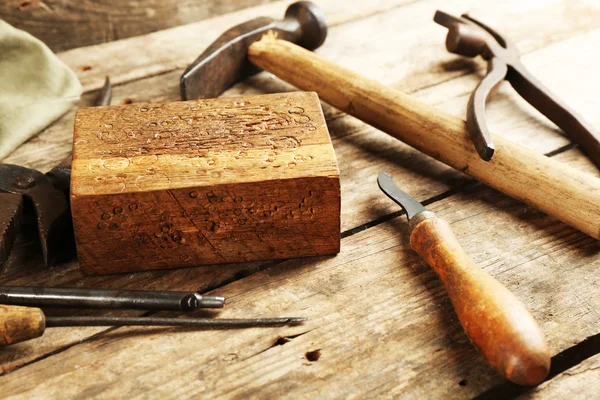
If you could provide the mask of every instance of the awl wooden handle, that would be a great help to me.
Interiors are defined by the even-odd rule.
[[[46,328],[46,320],[43,312],[40,308],[15,306],[0,305],[0,346],[9,345],[36,338],[42,336]]]
[[[550,367],[550,353],[543,334],[533,317],[517,298],[503,285],[473,263],[456,239],[449,225],[442,219],[435,217],[423,220],[415,226],[410,237],[411,246],[436,272],[444,284],[455,310],[464,329],[473,344],[478,348],[490,365],[509,380],[522,385],[534,385],[540,383],[548,374]]]
[[[515,144],[498,136],[492,137],[497,147],[491,162],[483,161],[475,151],[466,128],[465,121],[418,101],[403,93],[357,74],[289,42],[266,36],[250,46],[248,55],[251,62],[301,89],[315,91],[326,102],[401,140],[411,146],[513,197],[531,205],[595,238],[600,238],[600,180]]]

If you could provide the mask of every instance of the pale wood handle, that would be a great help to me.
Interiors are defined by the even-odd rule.
[[[9,345],[21,342],[42,336],[46,327],[45,316],[41,309],[32,307],[27,307],[0,305],[0,346]]]
[[[513,197],[531,205],[595,238],[600,239],[600,179],[579,171],[522,147],[498,136],[492,136],[497,148],[491,162],[484,162],[476,152],[467,132],[465,121],[418,101],[403,93],[341,67],[311,52],[289,42],[266,36],[250,46],[248,55],[251,62],[303,90],[315,91],[326,102],[401,140],[411,146]]]
[[[478,348],[490,365],[509,380],[522,385],[534,385],[540,383],[548,374],[550,367],[550,353],[542,331],[532,316],[519,300],[504,286],[480,268],[476,266],[461,246],[452,232],[450,227],[443,219],[433,217],[420,222],[412,231],[410,239],[411,246],[436,272],[444,284],[454,308],[465,331],[473,344]]]

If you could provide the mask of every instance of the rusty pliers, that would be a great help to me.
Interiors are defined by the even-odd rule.
[[[7,260],[24,213],[28,215],[30,209],[35,214],[41,247],[45,265],[49,264],[56,260],[61,250],[72,241],[72,224],[68,199],[70,183],[71,158],[69,158],[45,174],[33,169],[11,164],[0,164],[0,266]],[[108,77],[95,104],[98,106],[110,104],[111,94],[111,86]]]
[[[494,153],[494,144],[485,120],[485,105],[491,91],[506,78],[515,90],[527,101],[558,126],[578,144],[596,166],[600,168],[600,134],[587,122],[536,79],[521,63],[519,53],[514,43],[481,22],[465,14],[458,18],[437,10],[434,18],[435,22],[447,28],[446,49],[453,53],[469,57],[480,55],[488,62],[488,71],[471,96],[468,104],[466,121],[469,133],[477,151],[483,160],[489,161]]]

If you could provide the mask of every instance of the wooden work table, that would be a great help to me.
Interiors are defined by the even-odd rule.
[[[229,298],[220,318],[291,315],[310,318],[302,326],[234,331],[199,331],[164,328],[50,328],[42,338],[0,349],[0,397],[5,398],[280,398],[518,398],[591,398],[598,395],[600,370],[600,247],[597,241],[422,154],[387,135],[323,103],[341,174],[342,192],[342,249],[338,256],[247,263],[122,275],[83,277],[75,261],[45,269],[37,243],[22,234],[0,276],[2,284],[162,290],[198,290]],[[533,1],[483,2],[472,0],[387,0],[356,2],[319,0],[330,24],[329,36],[317,53],[366,76],[403,91],[462,118],[470,94],[485,71],[485,63],[454,56],[444,49],[446,30],[431,21],[437,8],[455,15],[468,11],[515,41],[529,70],[595,126],[600,126],[597,65],[600,54],[600,3],[591,1]],[[450,223],[459,240],[474,261],[509,288],[527,306],[545,333],[554,359],[550,378],[535,389],[524,389],[511,384],[496,374],[470,344],[435,273],[410,249],[405,217],[378,189],[375,177],[385,168],[404,189]],[[76,71],[85,89],[80,105],[91,105],[107,74],[113,82],[113,103],[179,101],[179,77],[186,66],[225,29],[256,16],[281,17],[289,1],[279,1],[243,9],[257,1],[238,1],[240,9],[182,26],[107,43],[65,50],[58,55]],[[599,172],[557,128],[503,83],[486,107],[490,130],[522,145],[598,177]],[[75,109],[2,161],[47,171],[66,157],[71,150]],[[229,90],[224,96],[290,91],[295,88],[263,72]],[[35,12],[42,2],[8,2],[13,24],[19,25],[18,13]]]

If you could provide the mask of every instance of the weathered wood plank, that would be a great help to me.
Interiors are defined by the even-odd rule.
[[[49,270],[43,266],[43,262],[40,257],[39,245],[35,242],[25,242],[21,236],[0,276],[2,284],[28,286],[73,287],[86,288],[109,288],[131,290],[147,289],[152,290],[176,290],[205,292],[219,287],[229,281],[242,278],[275,263],[276,262],[261,262],[221,265],[217,268],[211,267],[200,267],[163,271],[155,271],[105,276],[82,276],[78,263],[74,261],[56,266]],[[48,330],[43,337],[33,342],[26,342],[18,349],[9,348],[0,350],[0,375],[26,364],[46,355],[68,347],[108,329],[108,327],[92,328]],[[141,312],[130,311],[126,312],[114,311],[93,311],[97,315],[116,315],[139,316]],[[49,315],[62,314],[62,310],[50,310]],[[34,237],[36,233],[31,228],[28,237]],[[90,314],[90,311],[82,311],[78,314]]]
[[[105,76],[110,75],[114,84],[166,72],[184,67],[192,61],[223,32],[233,26],[259,16],[264,16],[281,19],[290,1],[285,0],[237,11],[214,18],[145,35],[103,44],[70,50],[59,54],[59,57],[75,70],[84,88],[89,90],[101,87]],[[344,0],[324,0],[319,2],[319,6],[324,10],[329,26],[335,26],[359,18],[386,11],[411,1],[409,0],[381,0],[355,3],[350,8]]]
[[[442,286],[434,274],[409,248],[407,224],[402,216],[342,240],[344,248],[338,257],[320,259],[291,260],[228,285],[219,290],[231,299],[222,316],[296,314],[310,317],[310,321],[303,326],[270,330],[247,330],[236,332],[198,332],[167,330],[148,331],[141,337],[139,329],[119,329],[18,370],[0,379],[5,395],[36,396],[42,395],[128,396],[150,395],[155,397],[236,396],[313,398],[400,396],[419,398],[443,393],[447,398],[464,398],[478,394],[501,381],[472,348],[453,313]],[[600,266],[598,242],[560,223],[495,191],[481,185],[431,205],[430,209],[451,223],[461,243],[477,263],[506,285],[527,305],[544,330],[554,354],[600,330],[597,312],[600,296],[589,296],[597,290],[595,270]],[[307,361],[305,353],[319,349],[319,361]],[[291,341],[281,346],[275,345],[279,336],[290,337]],[[576,149],[563,157],[582,157]],[[161,363],[156,362],[156,354],[160,354]]]
[[[478,68],[485,68],[481,63],[474,64],[446,52],[443,46],[445,30],[434,24],[426,23],[436,9],[444,7],[444,2],[435,0],[410,4],[395,10],[331,29],[329,39],[320,51],[323,55],[372,78],[385,77],[386,83],[406,92],[424,91],[414,94],[428,102],[460,116],[464,116],[464,106],[479,77],[469,73]],[[542,52],[545,56],[541,57],[535,52],[523,58],[525,64],[548,86],[562,96],[587,119],[594,123],[596,100],[588,86],[595,79],[590,67],[594,65],[593,59],[584,55],[596,51],[595,35],[587,41],[576,36],[593,28],[600,28],[600,18],[589,20],[588,15],[600,16],[600,9],[589,7],[580,11],[587,17],[578,19],[571,14],[557,13],[554,2],[527,3],[537,12],[538,18],[555,23],[544,28],[535,23],[536,31],[529,32],[529,24],[513,24],[509,22],[523,17],[514,9],[502,6],[478,9],[477,16],[484,20],[498,21],[498,28],[514,39],[521,38],[518,42],[524,52],[534,50],[572,36],[575,42],[563,41]],[[12,154],[6,161],[30,166],[44,170],[66,157],[72,135],[73,117],[72,112],[44,133],[31,140]],[[131,83],[116,90],[114,104],[125,102],[150,102],[173,101],[179,99],[178,80],[181,70]],[[505,117],[506,113],[516,114],[515,119],[531,124],[524,132],[538,132],[542,128],[556,129],[518,96],[508,84],[503,84],[501,92],[492,98],[492,103],[507,100],[509,107],[496,110],[490,105],[488,117],[494,132],[505,135],[510,131],[500,123],[514,119]],[[230,90],[228,95],[251,94],[291,90],[290,86],[263,74]],[[558,135],[549,135],[543,140],[525,140],[519,142],[545,153],[567,143]],[[349,125],[346,118],[339,120],[340,133],[353,133],[362,125]],[[137,54],[137,49],[128,49],[126,54],[114,54],[126,69],[132,54]],[[94,57],[99,50],[94,48],[80,49],[79,60]],[[366,52],[386,60],[385,63],[364,63]],[[450,11],[457,12],[468,8],[470,4],[454,3]],[[325,109],[331,123],[343,114]],[[82,106],[91,105],[91,97],[84,96]],[[573,62],[562,63],[566,50]],[[391,34],[401,26],[403,34]],[[528,7],[521,14],[526,15],[533,11]],[[419,52],[406,50],[419,48],[421,42],[423,47]],[[99,81],[104,78],[104,72],[96,77]],[[558,35],[555,31],[555,25],[561,27]],[[551,73],[547,73],[545,66],[551,66]],[[111,47],[123,41],[106,44]],[[374,36],[377,30],[381,31],[380,36]],[[399,49],[390,53],[389,48]],[[365,36],[364,31],[374,33]],[[576,84],[578,90],[570,90]]]
[[[271,0],[200,1],[156,0],[145,1],[141,4],[137,2],[125,2],[118,0],[86,1],[61,0],[55,1],[24,0],[8,0],[0,4],[0,15],[11,24],[30,33],[44,42],[55,52],[113,41],[203,20],[249,7],[267,3]]]
[[[83,277],[75,262],[55,267],[51,273],[42,266],[35,242],[28,242],[16,247],[13,251],[13,257],[2,272],[2,280],[4,284],[86,287],[106,287],[128,289],[146,288],[153,290],[199,290],[203,292],[208,289],[217,287],[234,277],[245,276],[264,268],[264,264],[252,263],[228,265],[217,268],[207,267],[183,269],[172,271],[160,271],[111,276]],[[0,373],[10,371],[43,355],[74,344],[104,330],[98,327],[81,329],[49,330],[44,337],[34,342],[21,345],[18,351],[0,351]],[[557,156],[560,161],[585,170],[594,171],[594,167],[589,160],[573,150]],[[389,201],[380,195],[377,190],[369,190],[369,195],[373,200],[375,214],[385,215],[398,209],[394,206],[389,206]],[[365,182],[375,184],[374,176],[366,176]],[[395,171],[400,172],[399,176],[406,176],[397,167]],[[350,201],[348,207],[357,208]],[[423,195],[427,199],[425,191]]]
[[[397,210],[391,203],[375,190],[365,190],[369,182],[374,185],[374,176],[385,167],[390,167],[405,189],[423,200],[452,188],[456,188],[466,181],[461,175],[425,157],[379,132],[375,132],[350,117],[342,117],[338,111],[328,109],[328,121],[335,140],[336,152],[340,160],[342,174],[344,210],[348,210],[348,217],[343,217],[346,228],[353,228],[358,220],[349,217],[354,212],[367,222]],[[207,283],[219,284],[219,279],[226,281],[238,271],[245,272],[244,266],[238,265],[218,270],[202,268],[176,271],[163,275],[159,273],[142,274],[81,280],[74,267],[60,268],[52,275],[46,273],[34,263],[29,272],[36,271],[30,275],[26,273],[18,274],[22,280],[31,279],[31,284],[74,285],[105,287],[111,286],[136,288],[149,287],[157,289],[207,287]],[[119,103],[128,98],[132,98],[136,101],[157,101],[178,99],[177,80],[180,71],[175,71],[170,78],[157,77],[117,87],[115,102]],[[553,133],[539,130],[539,118],[523,120],[520,115],[506,119],[506,113],[516,111],[511,97],[496,97],[490,106],[489,115],[496,113],[494,118],[501,123],[506,122],[506,129],[517,137],[530,130],[539,132],[545,139],[522,142],[533,148],[553,150],[557,145],[544,146],[549,137],[561,137]],[[420,92],[429,102],[451,108],[457,94],[465,96],[475,85],[477,77],[465,77],[460,85],[452,86],[454,81]],[[53,140],[63,134],[62,152],[66,152],[70,143],[70,124],[65,124],[66,130],[62,131],[56,126],[37,138],[39,147],[31,145],[29,155],[22,158],[27,164],[52,166],[50,161],[37,162],[50,154],[38,142],[42,140]],[[38,352],[38,341],[31,343],[27,360],[31,360],[53,351],[52,339],[59,341],[65,337],[63,345],[69,345],[98,331],[92,329],[77,329],[54,333],[48,332],[46,345]],[[233,94],[256,92],[263,88],[267,91],[289,90],[286,86],[265,74],[229,92]],[[583,65],[575,73],[578,79],[592,75],[593,68]],[[435,56],[445,54],[443,47],[443,33],[440,29]],[[594,98],[587,98],[590,87],[569,95],[582,95],[584,100],[593,105]],[[20,248],[21,260],[31,259],[32,247]],[[546,83],[553,89],[569,76],[565,74]],[[580,43],[577,39],[570,45],[586,47],[584,43],[595,43],[583,35]],[[344,45],[348,48],[358,40],[358,36],[350,35]],[[365,58],[365,53],[339,52],[349,56]],[[402,14],[394,14],[395,25],[402,25]],[[559,61],[563,57],[560,52],[552,56]],[[413,44],[420,38],[408,35]],[[373,17],[376,24],[383,24],[382,19]],[[14,264],[10,268],[13,272],[21,266]],[[14,154],[14,160],[18,160],[20,150]],[[568,88],[572,81],[566,81],[563,87]],[[415,64],[411,67],[417,72],[419,66]],[[494,126],[494,132],[505,133]],[[546,28],[545,35],[549,36],[550,28]],[[437,71],[434,76],[447,74]],[[364,196],[351,201],[355,195]],[[462,9],[448,10],[459,13]],[[407,43],[399,41],[397,47]],[[580,55],[577,62],[586,58]],[[409,13],[411,19],[419,18]],[[425,78],[421,84],[427,87]],[[514,96],[508,88],[508,96]],[[458,115],[463,113],[457,106]],[[578,33],[574,27],[571,34]],[[541,60],[540,65],[549,61]],[[57,162],[63,155],[56,157]],[[506,103],[507,107],[499,105]]]
[[[345,193],[360,193],[360,186],[363,181],[385,167],[391,168],[402,166],[393,173],[408,174],[414,178],[404,178],[406,189],[422,200],[430,195],[442,193],[452,187],[459,187],[464,181],[463,177],[438,163],[431,163],[428,158],[419,155],[406,146],[370,128],[350,117],[342,117],[340,113],[328,107],[326,111],[333,139],[344,137],[343,142],[336,143],[336,151],[343,164],[341,170],[345,177]],[[506,83],[501,89],[507,96],[496,95],[492,100],[488,114],[492,122],[498,121],[503,124],[498,129],[516,141],[539,151],[549,151],[566,142],[562,136],[543,129],[543,120],[536,113],[529,118],[523,118],[515,102],[522,101]],[[5,161],[46,169],[65,157],[70,148],[71,133],[69,117],[60,122],[16,151]],[[134,101],[161,101],[176,100],[178,96],[177,82],[179,71],[115,87],[115,103]],[[461,116],[470,89],[477,83],[477,77],[470,76],[448,81],[435,87],[416,92],[416,96]],[[584,81],[593,81],[593,61],[589,57],[573,58],[580,67],[577,71],[571,67],[574,63],[564,64],[564,68],[558,70],[555,79],[550,82],[553,89],[560,87],[568,87],[573,84],[572,76],[577,75]],[[597,42],[593,32],[541,51],[544,55],[539,64],[557,64],[563,55],[564,48],[582,48],[584,52],[587,46]],[[242,93],[272,92],[291,89],[288,86],[264,74],[231,90],[229,94],[234,95]],[[367,194],[364,202],[346,202],[344,209],[348,215],[357,215],[361,209],[370,211],[362,222],[381,216],[371,212],[368,206],[374,201],[373,196]],[[581,90],[579,96],[587,114],[594,109],[597,100],[589,90]],[[523,139],[522,135],[529,132],[543,136],[544,140]],[[344,229],[353,228],[352,220],[344,219]],[[360,157],[351,156],[358,149],[364,149],[364,154]],[[386,24],[395,23],[400,15],[393,15]],[[83,105],[90,105],[92,96],[88,95],[84,100]],[[556,141],[554,146],[546,146],[549,140]],[[532,53],[528,58],[535,60],[537,53]],[[509,114],[517,114],[516,118],[505,118]],[[376,22],[385,27],[379,17]],[[347,59],[352,61],[355,56],[349,55]],[[423,184],[422,179],[427,179],[429,184]],[[592,123],[598,117],[592,115]],[[580,61],[588,60],[589,64]],[[409,14],[413,20],[415,15]],[[357,38],[349,37],[349,41]],[[380,164],[382,157],[385,162]]]
[[[558,399],[590,399],[598,397],[598,389],[600,386],[600,354],[588,359],[560,374],[548,381],[540,385],[526,394],[517,398],[521,400],[530,399],[543,399],[547,400]]]
[[[372,15],[375,20],[386,20],[392,11],[401,23],[380,28],[377,24],[367,23],[348,27],[336,34],[331,30],[323,47],[318,51],[335,59],[351,50],[362,56],[351,63],[342,63],[351,69],[360,66],[368,77],[384,81],[390,72],[397,77],[402,72],[408,88],[432,85],[431,76],[445,71],[456,76],[472,70],[472,65],[442,50],[446,30],[431,21],[435,10],[440,8],[457,15],[467,11],[490,24],[514,40],[522,51],[529,52],[582,31],[597,28],[600,9],[593,4],[583,3],[568,7],[558,0],[541,0],[529,1],[526,6],[517,0],[495,4],[480,3],[474,0],[455,0],[450,4],[440,0],[432,0],[413,2],[409,0],[383,0],[353,3],[350,8],[344,0],[321,0],[318,5],[324,10],[330,28]],[[76,71],[85,89],[90,90],[100,88],[106,75],[111,75],[113,82],[118,83],[166,72],[186,66],[221,33],[232,26],[258,16],[281,18],[289,2],[281,1],[228,14],[207,20],[142,36],[90,47],[75,49],[59,54],[60,58]],[[519,24],[512,23],[527,12],[527,23]],[[373,56],[377,63],[365,63],[365,54]],[[405,57],[402,63],[394,61],[399,55]],[[347,36],[353,37],[355,41],[348,41]],[[348,45],[340,46],[340,40]],[[398,39],[398,45],[391,44]]]
[[[462,186],[467,178],[451,169],[424,156],[409,147],[353,118],[324,105],[325,112],[339,162],[342,179],[342,191],[343,231],[388,214],[393,207],[367,191],[361,190],[362,185],[384,168],[390,168],[403,183],[408,191],[420,199],[425,199]],[[594,82],[594,60],[583,55],[592,51],[600,40],[600,31],[597,30],[553,45],[524,57],[525,61],[538,60],[530,63],[535,73],[543,74],[544,69],[538,66],[558,64],[571,47],[581,49],[580,56],[571,53],[574,63],[562,64],[564,68],[555,70],[555,76],[544,79],[554,89],[563,93],[569,102],[577,103],[577,107],[592,123],[600,124],[600,117],[594,111],[600,104],[593,90],[582,88],[577,90],[578,95],[568,92],[568,87],[578,84],[573,77],[577,76],[581,81]],[[550,152],[569,143],[567,139],[540,114],[525,102],[505,83],[489,103],[487,116],[492,127],[504,136],[535,151]],[[59,123],[23,146],[5,161],[45,169],[66,156],[71,135],[66,117]],[[459,116],[463,114],[471,90],[477,83],[478,77],[471,74],[413,93],[416,97]],[[178,71],[115,87],[114,98],[117,104],[129,99],[143,102],[152,100],[161,101],[177,100]],[[230,90],[227,95],[251,94],[292,90],[290,86],[263,74]],[[42,154],[50,154],[61,149],[53,162]],[[372,204],[382,205],[381,213],[373,211]],[[346,56],[351,61],[360,55]],[[383,21],[379,18],[378,23],[384,27]]]
[[[14,248],[13,257],[4,270],[2,277],[5,283],[17,284],[61,286],[96,287],[121,287],[138,288],[143,287],[159,290],[174,289],[189,290],[198,289],[202,291],[226,281],[239,274],[244,275],[261,268],[261,264],[242,264],[220,267],[218,271],[213,268],[199,268],[184,270],[104,277],[83,277],[74,262],[54,268],[51,274],[41,267],[35,243],[30,243],[26,246]],[[53,156],[57,162],[70,151],[73,113],[41,135],[30,141],[22,159],[17,156],[5,161],[31,165],[34,160],[45,160],[46,169],[55,163]],[[58,349],[69,346],[101,330],[96,328],[80,330],[56,333],[49,332],[33,346],[24,351],[2,353],[2,364],[5,372]],[[146,101],[165,101],[178,99],[178,90],[176,86],[178,71],[169,82],[174,84],[166,84],[157,79],[137,81],[130,84],[116,87],[113,103],[129,103],[133,96],[135,101],[142,101],[143,96],[148,96]],[[82,105],[92,105],[95,94],[84,96]],[[61,149],[62,153],[56,153],[57,148]]]

